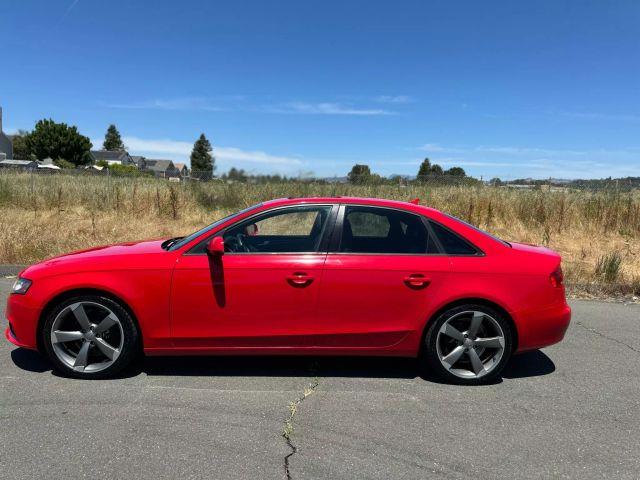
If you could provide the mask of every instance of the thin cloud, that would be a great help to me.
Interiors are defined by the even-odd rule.
[[[244,163],[279,166],[300,167],[306,164],[301,159],[293,157],[274,155],[258,150],[246,150],[235,147],[219,147],[215,146],[213,152],[216,160],[233,165],[236,163],[240,164]],[[159,157],[172,158],[178,157],[184,159],[189,157],[193,148],[193,143],[168,139],[144,139],[136,137],[130,137],[124,136],[123,140],[130,152],[135,153],[147,154]],[[100,140],[93,140],[94,145],[101,145]]]
[[[106,104],[107,108],[122,109],[145,110],[189,110],[212,111],[224,111],[228,109],[214,104],[208,99],[196,97],[190,97],[188,98],[164,99],[158,99],[146,101],[129,103],[120,103]]]
[[[65,19],[74,8],[79,2],[79,0],[74,0],[67,9],[62,17],[62,19]]]
[[[598,155],[640,154],[640,148],[606,149],[588,149],[584,150],[568,149],[554,149],[535,147],[505,146],[494,146],[482,145],[469,147],[467,146],[445,146],[434,143],[428,143],[418,147],[418,150],[435,153],[456,153],[461,154],[482,153],[513,156],[530,156],[535,155],[558,156],[575,156]]]
[[[393,96],[387,95],[382,95],[375,97],[375,101],[380,103],[397,104],[404,104],[413,102],[413,100],[410,96],[404,95],[397,95]]]
[[[326,102],[318,103],[291,102],[285,104],[267,107],[266,110],[272,113],[295,114],[324,115],[341,115],[364,116],[369,116],[392,115],[396,113],[385,109],[361,108],[351,106],[339,103]]]
[[[568,117],[577,119],[592,120],[620,121],[635,122],[640,121],[640,115],[634,114],[610,114],[606,113],[586,112],[561,112],[561,115]]]

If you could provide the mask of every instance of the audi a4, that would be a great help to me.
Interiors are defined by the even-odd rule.
[[[563,338],[572,314],[566,302],[560,256],[547,248],[503,241],[454,217],[414,202],[335,197],[279,199],[258,204],[222,219],[186,237],[110,245],[67,254],[38,263],[21,272],[8,299],[6,338],[16,346],[38,350],[49,357],[55,369],[69,377],[104,378],[116,375],[141,352],[147,355],[352,355],[416,357],[423,368],[451,383],[474,384],[489,382],[498,377],[513,354],[552,345]]]

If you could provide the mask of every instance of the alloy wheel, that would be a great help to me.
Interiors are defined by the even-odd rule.
[[[436,344],[438,357],[443,367],[452,374],[462,379],[475,379],[483,377],[495,369],[504,355],[505,349],[505,335],[498,322],[490,315],[481,311],[465,311],[456,314],[447,319],[440,328],[437,335]]]
[[[50,335],[53,351],[58,359],[69,368],[77,372],[84,372],[91,373],[103,371],[114,363],[122,351],[124,343],[124,333],[121,321],[113,311],[101,304],[93,302],[83,301],[67,305],[56,317],[53,322]]]

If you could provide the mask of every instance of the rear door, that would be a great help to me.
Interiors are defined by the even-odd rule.
[[[387,348],[399,343],[409,335],[420,330],[424,324],[431,300],[450,274],[450,260],[441,253],[424,218],[413,213],[397,209],[372,206],[341,205],[332,244],[326,261],[319,301],[319,330],[313,341],[316,346],[340,348]]]
[[[330,221],[337,211],[337,206],[325,205],[306,205],[280,208],[265,212],[227,228],[223,234],[226,252],[218,258],[206,254],[204,246],[205,242],[180,258],[175,268],[172,284],[172,336],[176,347],[184,347],[222,349],[237,348],[294,347],[308,346],[308,335],[314,331],[317,318],[316,306],[326,254]]]

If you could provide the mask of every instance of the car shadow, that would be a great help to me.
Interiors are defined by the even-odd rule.
[[[514,355],[502,374],[503,377],[511,379],[531,377],[541,376],[550,374],[555,371],[555,363],[545,353],[539,350],[534,350]]]
[[[403,378],[410,379],[420,377],[428,381],[440,383],[438,379],[422,373],[416,359],[406,358],[382,357],[250,356],[203,356],[169,357],[144,357],[122,372],[117,378],[129,378],[143,373],[150,376],[244,376],[303,377],[307,376],[369,378]],[[540,349],[516,355],[511,359],[502,376],[492,383],[500,383],[502,378],[513,379],[547,375],[555,371],[555,363]],[[11,353],[12,362],[22,370],[38,373],[52,371],[50,362],[36,351],[16,347]]]
[[[36,351],[22,348],[16,348],[11,351],[11,358],[14,364],[19,368],[26,371],[38,373],[42,373],[47,371],[51,371],[52,367],[50,362],[42,355]]]

